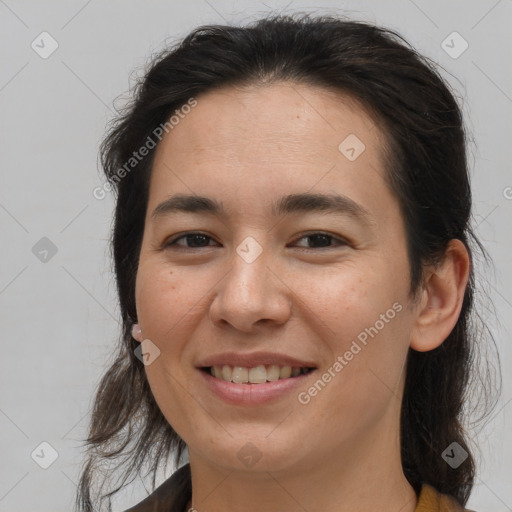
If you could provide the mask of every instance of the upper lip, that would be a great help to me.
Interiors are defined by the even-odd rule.
[[[315,364],[311,362],[297,359],[284,354],[267,352],[242,353],[228,352],[207,357],[196,366],[200,368],[226,365],[231,366],[237,366],[250,368],[262,365],[271,365],[286,366],[306,368],[316,368]]]

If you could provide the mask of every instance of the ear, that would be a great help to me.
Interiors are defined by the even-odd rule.
[[[137,341],[140,342],[142,342],[142,333],[139,324],[133,324],[131,333],[133,338]]]
[[[452,331],[459,317],[470,272],[470,259],[468,251],[462,242],[457,239],[452,239],[448,244],[443,261],[437,267],[430,269],[424,283],[411,337],[410,348],[422,352],[433,350],[442,344]]]

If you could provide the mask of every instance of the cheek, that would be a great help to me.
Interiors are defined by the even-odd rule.
[[[312,315],[316,316],[319,322],[324,324],[327,330],[339,343],[339,349],[343,348],[347,341],[356,337],[359,333],[379,320],[380,315],[385,313],[396,301],[400,301],[403,294],[401,286],[397,281],[384,277],[390,275],[389,271],[381,271],[375,263],[347,267],[331,272],[322,274],[310,272],[308,278],[303,278],[299,287],[301,300],[311,311]]]
[[[309,416],[313,430],[329,430],[333,436],[344,436],[380,421],[394,402],[398,408],[401,400],[401,384],[405,374],[405,365],[408,349],[408,332],[410,328],[410,317],[405,304],[388,291],[371,293],[368,287],[358,289],[344,288],[335,293],[331,291],[329,301],[318,302],[319,315],[323,308],[323,322],[330,327],[324,330],[325,335],[324,342],[329,354],[316,382],[312,383],[312,388],[300,390],[307,394],[303,399],[310,399],[316,414]]]
[[[194,305],[198,300],[197,294],[200,290],[191,283],[185,281],[179,269],[172,269],[155,260],[141,258],[136,280],[136,300],[138,319],[141,324],[144,337],[150,339],[160,350],[159,356],[149,365],[145,366],[146,376],[153,395],[161,411],[179,435],[185,434],[188,424],[182,425],[183,419],[195,413],[187,407],[188,396],[186,392],[187,374],[183,359],[189,334],[198,320],[194,316]]]
[[[311,317],[316,317],[316,326],[312,327],[319,332],[330,354],[330,360],[324,361],[328,368],[334,364],[338,356],[343,357],[343,370],[334,373],[338,376],[334,379],[340,386],[340,391],[349,401],[356,397],[360,400],[367,400],[371,402],[376,390],[387,393],[396,386],[408,349],[412,321],[408,306],[408,279],[397,277],[402,274],[390,271],[390,266],[374,262],[374,264],[333,274],[321,280],[311,279],[304,283],[302,299],[311,309]]]
[[[162,352],[167,352],[171,345],[166,342],[171,339],[181,339],[174,335],[178,329],[183,329],[179,319],[186,319],[187,313],[191,308],[194,301],[191,293],[187,296],[187,290],[194,287],[187,287],[180,279],[179,272],[152,261],[145,261],[141,260],[137,274],[136,289],[136,303],[138,318],[141,325],[144,338],[148,338],[158,345]]]
[[[200,272],[195,268],[172,267],[167,263],[157,258],[149,258],[145,259],[141,257],[136,281],[136,302],[138,318],[141,325],[144,338],[149,338],[160,349],[159,364],[146,366],[147,374],[156,377],[158,372],[164,372],[165,368],[186,382],[190,367],[190,360],[193,356],[194,345],[190,341],[204,322],[208,312],[209,291],[218,279],[218,273],[211,270]]]

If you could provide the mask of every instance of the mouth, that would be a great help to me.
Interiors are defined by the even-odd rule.
[[[303,367],[284,365],[261,365],[250,367],[223,365],[215,365],[217,366],[202,367],[200,370],[222,381],[243,385],[262,384],[281,380],[297,378],[310,373],[317,369],[314,367]]]

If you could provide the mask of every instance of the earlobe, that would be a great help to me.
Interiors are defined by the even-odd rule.
[[[423,287],[421,300],[417,310],[415,322],[411,338],[410,347],[417,351],[423,352],[432,350],[440,346],[449,335],[458,321],[470,272],[470,260],[468,251],[460,240],[453,239],[448,244],[443,261],[435,268],[430,271]]]
[[[139,324],[133,324],[132,329],[132,333],[131,331],[132,336],[136,341],[141,342],[142,342],[142,334],[141,329]]]

